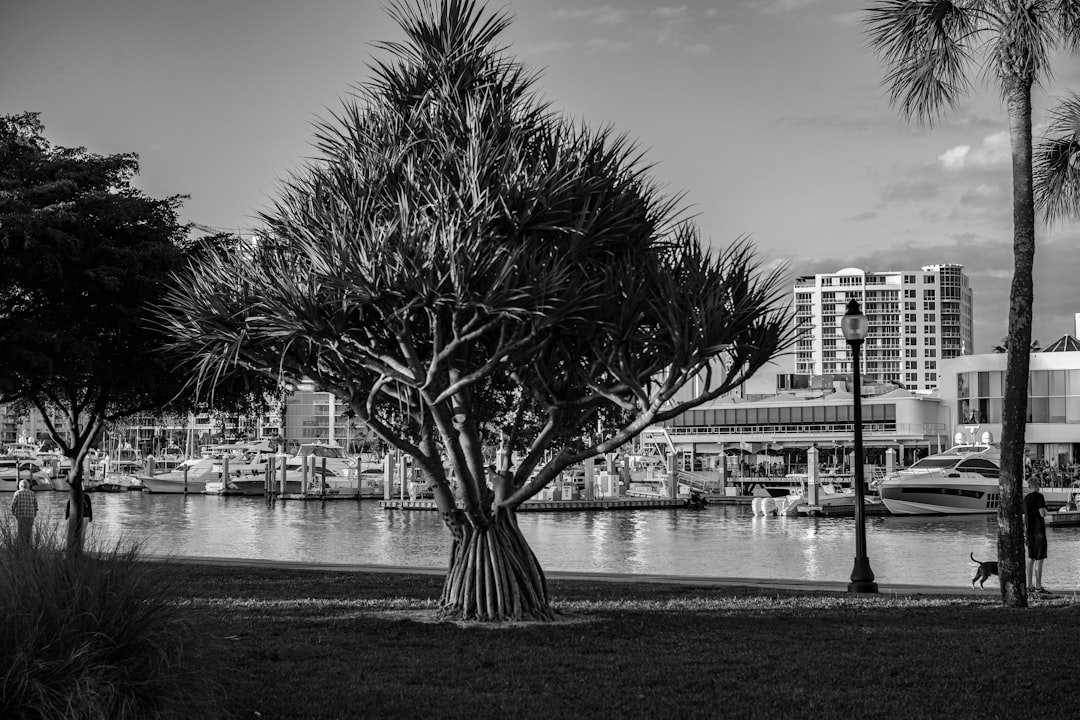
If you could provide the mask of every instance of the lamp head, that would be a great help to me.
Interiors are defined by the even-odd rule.
[[[867,337],[869,329],[867,318],[862,312],[858,301],[853,299],[848,301],[846,313],[842,318],[840,324],[842,333],[848,342],[860,342]]]

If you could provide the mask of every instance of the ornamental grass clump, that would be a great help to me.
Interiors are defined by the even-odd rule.
[[[63,551],[63,542],[55,533],[39,535],[32,547],[23,546],[8,525],[0,529],[0,718],[186,718],[211,716],[214,689],[197,674],[199,647],[189,623],[171,600],[169,579],[156,564],[140,562],[135,546],[92,547],[77,553]]]

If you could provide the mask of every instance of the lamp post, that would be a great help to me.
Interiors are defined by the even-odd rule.
[[[867,593],[878,593],[878,587],[866,553],[864,501],[864,476],[861,398],[861,379],[860,356],[862,342],[866,338],[869,329],[867,320],[856,300],[852,299],[848,303],[846,312],[841,321],[841,330],[851,348],[853,380],[854,434],[854,473],[856,544],[856,555],[848,586],[848,592]]]

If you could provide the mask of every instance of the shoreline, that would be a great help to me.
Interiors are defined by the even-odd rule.
[[[847,593],[847,581],[840,579],[833,581],[813,581],[809,580],[686,576],[679,575],[604,573],[569,571],[544,571],[548,580],[592,581],[601,582],[667,584],[708,587],[743,587],[754,590],[780,590],[787,591]],[[225,567],[252,567],[272,569],[354,573],[443,576],[447,572],[445,568],[368,564],[311,563],[298,561],[186,556],[144,555],[144,559],[158,562]],[[963,586],[939,586],[888,583],[879,585],[879,595],[968,595],[981,598],[999,595],[999,587],[971,588]]]

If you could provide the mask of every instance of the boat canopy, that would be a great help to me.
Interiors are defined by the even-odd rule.
[[[301,444],[296,456],[299,457],[308,457],[310,456],[332,458],[345,459],[345,455],[342,447],[338,445],[330,445],[322,443]]]

